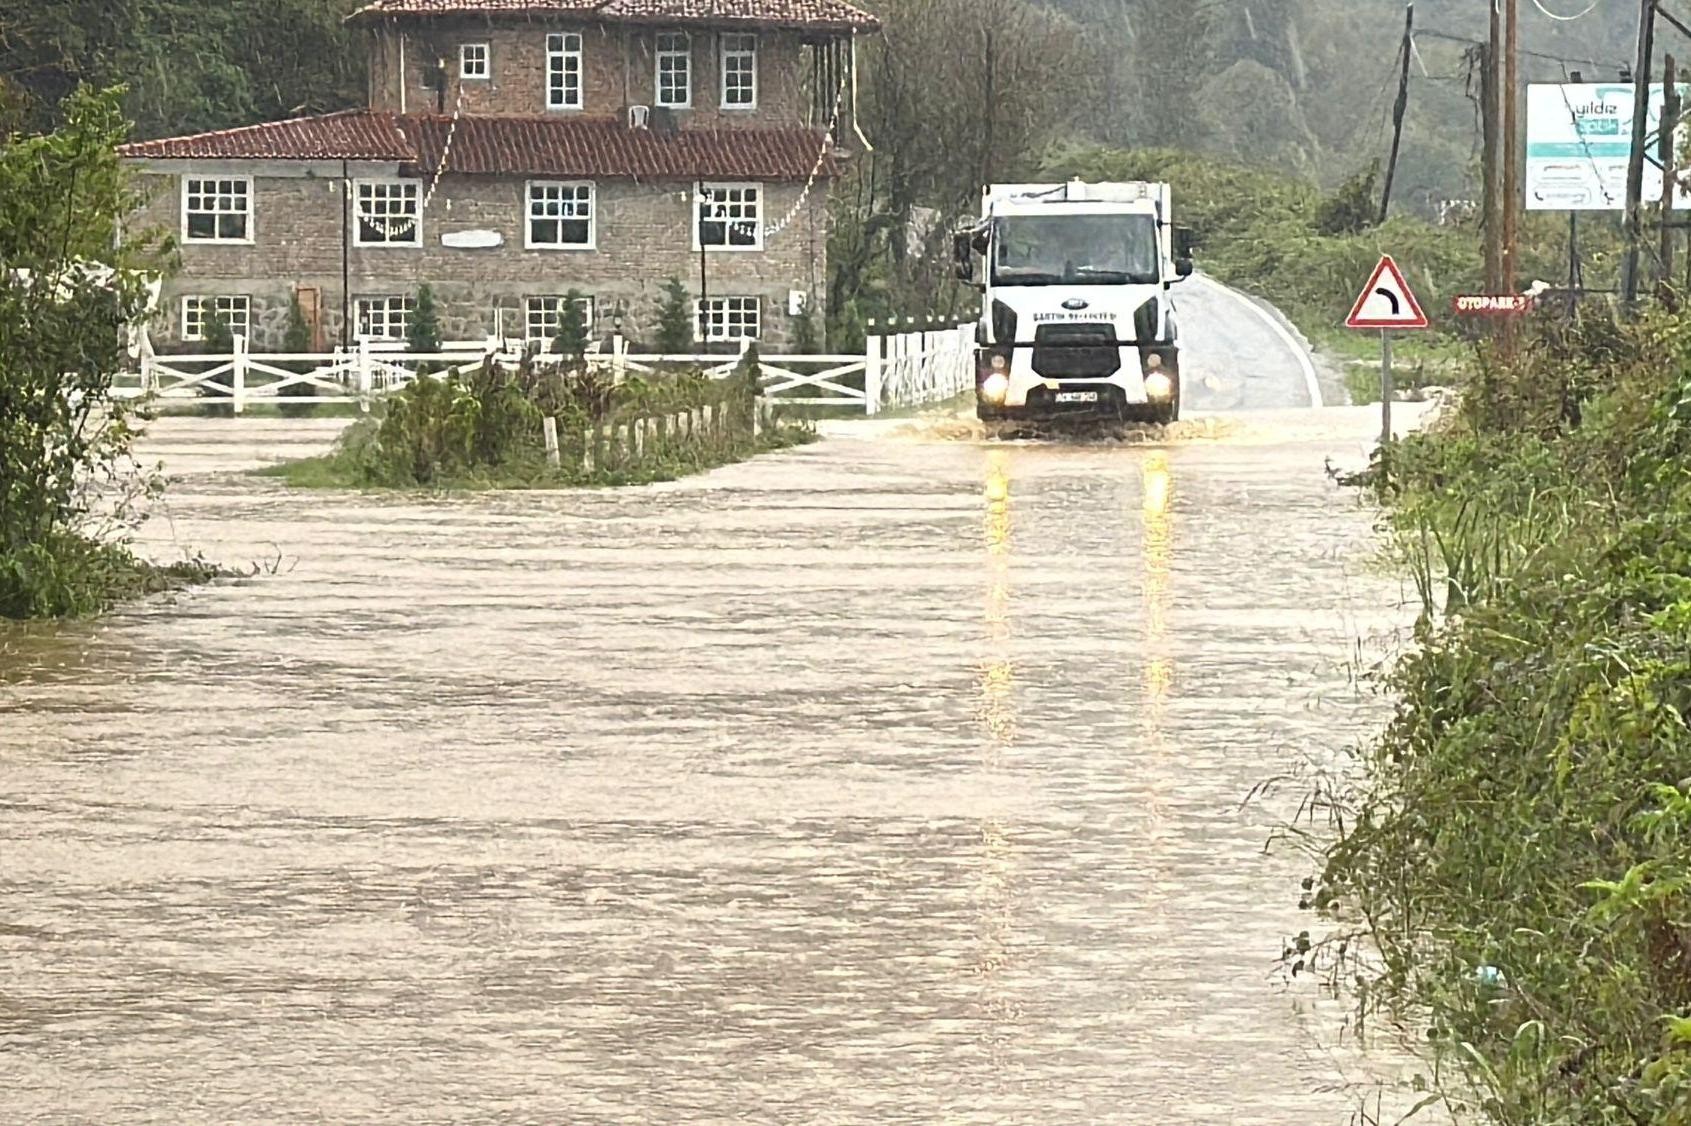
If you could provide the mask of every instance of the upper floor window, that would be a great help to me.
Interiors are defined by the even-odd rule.
[[[761,187],[755,184],[703,184],[698,199],[698,220],[695,233],[695,249],[761,250],[763,246]]]
[[[684,33],[660,33],[656,39],[656,104],[661,107],[676,108],[690,107],[692,100],[691,75],[691,37]]]
[[[376,341],[399,342],[408,340],[415,307],[415,298],[408,296],[386,296],[358,299],[355,305],[359,337]]]
[[[527,185],[527,221],[526,246],[531,249],[592,249],[595,244],[594,215],[594,184],[584,182],[576,183],[532,181]]]
[[[553,109],[580,109],[583,105],[582,70],[582,36],[577,33],[556,33],[547,36],[547,107]]]
[[[460,64],[460,78],[464,80],[489,80],[491,76],[490,47],[488,43],[466,43],[461,45]]]
[[[221,243],[252,243],[252,183],[250,178],[207,178],[185,177],[183,187],[183,232],[185,241]]]
[[[757,63],[758,41],[756,34],[724,33],[721,38],[722,107],[727,108],[755,108],[757,101]]]
[[[202,341],[206,339],[209,323],[214,319],[222,321],[232,336],[250,337],[251,305],[249,296],[187,296],[183,297],[181,339],[185,341]]]
[[[355,180],[356,224],[354,243],[358,246],[421,246],[421,182],[412,180],[374,181]]]

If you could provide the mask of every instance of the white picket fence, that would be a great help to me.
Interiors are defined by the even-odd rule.
[[[325,353],[255,353],[247,350],[245,338],[237,335],[232,354],[144,356],[137,371],[119,377],[113,392],[117,397],[162,402],[227,403],[235,415],[251,406],[282,401],[295,404],[353,403],[367,409],[373,401],[414,381],[425,367],[431,377],[477,372],[488,362],[514,369],[525,356],[494,341],[428,354],[401,352],[362,342],[354,349]],[[973,326],[870,335],[863,355],[759,355],[762,396],[779,405],[858,409],[867,415],[949,399],[974,387]],[[737,370],[741,356],[634,354],[619,336],[608,350],[590,349],[586,363],[619,382],[631,375],[659,378],[666,370],[695,369],[720,380]]]

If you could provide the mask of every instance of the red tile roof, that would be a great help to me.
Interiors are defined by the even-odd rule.
[[[636,130],[617,118],[463,116],[452,139],[446,170],[453,173],[665,180],[693,179],[806,180],[815,168],[824,138],[820,132],[803,128]],[[350,111],[209,133],[133,143],[119,148],[119,156],[131,159],[174,160],[344,160],[393,161],[425,175],[438,169],[451,127],[451,117]],[[821,175],[834,176],[838,167],[832,157],[823,162]]]
[[[876,17],[842,0],[373,0],[349,16],[348,20],[365,21],[384,16],[480,15],[485,16],[539,16],[574,15],[611,23],[714,24],[842,31],[873,31],[880,26]]]
[[[414,159],[415,151],[398,127],[398,115],[354,110],[179,137],[137,142],[118,147],[119,156],[131,158],[166,159],[309,159],[397,161]]]

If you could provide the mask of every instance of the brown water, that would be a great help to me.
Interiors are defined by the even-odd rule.
[[[263,458],[278,424],[174,421],[154,442],[187,477],[148,534],[159,555],[196,547],[223,561],[275,560],[276,572],[127,610],[97,624],[0,632],[0,1121],[68,1123],[1088,1123],[1303,1126],[1346,1122],[1373,1080],[1400,1068],[1341,1037],[1344,1008],[1276,971],[1281,940],[1312,922],[1296,910],[1301,864],[1262,847],[1297,795],[1241,809],[1251,786],[1310,756],[1325,761],[1380,714],[1349,685],[1349,664],[1401,623],[1400,590],[1371,574],[1369,518],[1322,476],[1323,457],[1356,453],[1355,424],[1302,421],[1271,440],[1131,448],[843,438],[670,486],[626,492],[424,498],[289,493],[273,483],[208,471]]]

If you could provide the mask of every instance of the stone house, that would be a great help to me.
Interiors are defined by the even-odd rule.
[[[681,280],[694,306],[700,343],[727,346],[752,337],[776,348],[792,342],[797,316],[824,317],[829,192],[833,179],[864,143],[853,119],[855,37],[877,30],[876,19],[840,0],[375,0],[348,18],[366,38],[369,62],[368,106],[356,110],[125,145],[119,153],[138,174],[148,202],[134,225],[175,232],[183,268],[167,282],[155,338],[164,349],[202,340],[209,316],[222,317],[258,351],[279,348],[292,301],[299,299],[316,346],[405,339],[419,286],[429,284],[435,296],[444,339],[550,339],[567,293],[579,292],[595,339],[617,332],[649,343],[669,278]]]

